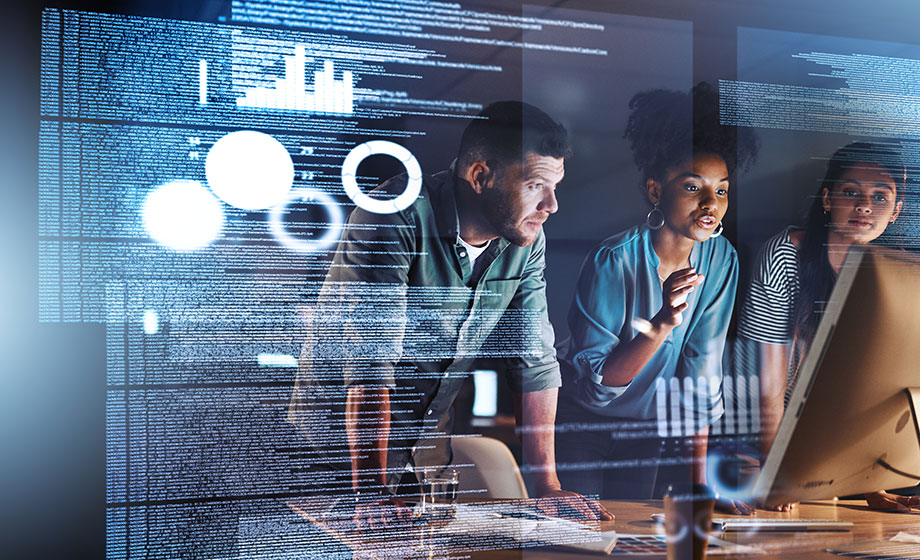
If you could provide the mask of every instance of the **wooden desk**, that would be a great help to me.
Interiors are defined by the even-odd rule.
[[[827,548],[865,542],[888,540],[900,531],[913,531],[920,534],[920,514],[904,514],[873,511],[866,507],[865,501],[834,501],[808,502],[801,504],[792,512],[786,513],[758,510],[755,517],[762,518],[781,518],[830,519],[854,522],[854,528],[847,532],[726,533],[716,534],[724,540],[757,547],[765,551],[765,555],[743,556],[747,558],[769,559],[778,558],[795,560],[817,558],[835,558],[839,560],[845,557],[823,552]],[[651,514],[662,512],[661,501],[626,502],[622,501],[604,501],[605,506],[616,516],[615,531],[625,534],[646,534],[663,533],[663,529],[651,519]],[[585,560],[589,557],[582,553],[568,552],[557,549],[529,549],[517,551],[478,552],[470,557],[476,560],[509,560],[513,559],[540,560]],[[716,513],[715,517],[741,517]]]
[[[769,559],[778,558],[797,560],[816,558],[846,558],[824,552],[825,548],[868,542],[886,541],[901,531],[911,531],[920,534],[920,514],[887,513],[869,510],[863,501],[805,502],[792,512],[786,513],[757,510],[756,518],[810,518],[831,519],[854,522],[854,528],[848,532],[724,533],[719,535],[723,540],[758,547],[766,554],[744,557]],[[661,501],[604,501],[605,506],[617,517],[612,528],[605,523],[603,529],[613,528],[622,534],[653,534],[662,532],[661,526],[650,519],[652,514],[662,512]],[[485,550],[463,553],[456,556],[475,560],[585,560],[595,555],[548,548],[528,548],[512,550]],[[365,544],[374,544],[378,549],[381,539],[366,543],[355,533],[337,531],[319,522],[319,526],[357,551]],[[316,524],[309,507],[292,502],[290,507]],[[407,531],[396,531],[384,539],[395,543],[399,537],[408,537]],[[434,554],[432,558],[448,558],[442,554]],[[389,560],[394,560],[400,556],[385,556]],[[716,517],[732,517],[716,513]]]

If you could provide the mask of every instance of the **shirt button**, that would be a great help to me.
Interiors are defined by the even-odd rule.
[[[466,257],[466,253],[465,251],[461,251],[459,254],[460,257]]]
[[[430,408],[427,412],[427,415],[431,415],[433,414],[433,410],[431,409]]]

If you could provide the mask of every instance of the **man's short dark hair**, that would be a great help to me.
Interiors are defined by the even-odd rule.
[[[518,101],[501,101],[490,104],[467,126],[462,136],[458,156],[458,169],[464,169],[475,161],[485,161],[499,167],[521,160],[529,153],[556,158],[563,158],[571,156],[571,150],[566,129],[541,110],[532,105]]]

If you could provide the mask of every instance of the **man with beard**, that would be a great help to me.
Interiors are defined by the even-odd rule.
[[[520,102],[498,102],[487,107],[464,130],[457,158],[449,169],[423,179],[420,196],[403,211],[379,215],[359,208],[352,213],[316,304],[308,315],[308,335],[288,418],[309,439],[311,451],[330,472],[351,474],[338,482],[358,493],[356,520],[361,527],[376,527],[408,519],[409,511],[395,492],[411,483],[414,470],[439,471],[450,463],[449,435],[452,423],[452,403],[477,357],[501,357],[513,392],[525,456],[533,467],[535,488],[543,511],[592,519],[613,519],[598,502],[562,489],[556,476],[552,428],[560,377],[545,298],[543,222],[558,209],[555,190],[564,173],[564,159],[570,152],[566,129],[536,107]],[[371,194],[378,199],[390,199],[405,191],[409,179],[403,174],[384,183]],[[327,484],[335,477],[320,476]]]

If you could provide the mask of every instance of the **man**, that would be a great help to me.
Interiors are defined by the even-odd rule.
[[[424,178],[419,198],[403,211],[380,215],[358,208],[352,213],[313,312],[308,317],[310,338],[304,348],[289,420],[306,434],[316,455],[335,470],[351,472],[350,485],[359,495],[355,521],[369,528],[408,518],[409,511],[395,493],[413,469],[442,469],[450,462],[449,437],[452,403],[477,357],[503,357],[515,399],[525,456],[534,467],[534,483],[541,508],[550,513],[573,514],[589,519],[613,519],[599,503],[561,489],[555,470],[553,427],[560,376],[547,311],[543,273],[545,242],[541,224],[558,209],[555,190],[564,173],[564,159],[570,152],[566,130],[538,108],[519,102],[501,102],[490,105],[465,129],[456,161],[449,170]],[[406,175],[389,180],[374,191],[374,199],[392,198],[406,190]],[[318,475],[317,482],[328,484],[333,475]]]

